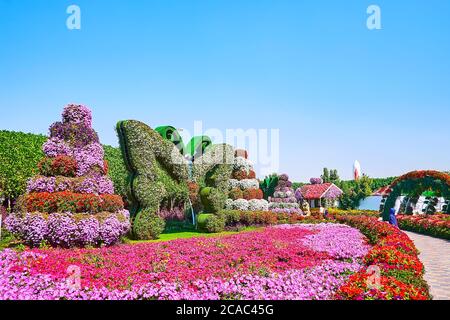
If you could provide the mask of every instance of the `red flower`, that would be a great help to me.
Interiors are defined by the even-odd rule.
[[[26,194],[26,208],[28,212],[43,212],[52,213],[56,212],[95,213],[104,211],[107,212],[116,212],[124,208],[124,204],[122,198],[117,195],[104,195],[82,194],[66,191],[62,192],[50,193],[45,192]]]

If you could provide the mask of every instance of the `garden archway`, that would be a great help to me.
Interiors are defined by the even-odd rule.
[[[424,192],[428,190],[434,191],[439,196],[450,200],[450,175],[442,172],[431,170],[425,170],[423,171],[413,171],[399,177],[390,185],[390,190],[385,203],[383,211],[383,219],[388,222],[389,218],[389,210],[394,207],[396,199],[403,194],[406,194],[410,196],[419,196]],[[447,207],[447,213],[449,213],[450,208]]]

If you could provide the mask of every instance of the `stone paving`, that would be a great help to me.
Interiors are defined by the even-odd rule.
[[[414,242],[420,253],[419,257],[425,267],[426,272],[424,277],[430,287],[430,290],[434,300],[450,300],[450,241],[431,237],[410,232],[405,232]]]

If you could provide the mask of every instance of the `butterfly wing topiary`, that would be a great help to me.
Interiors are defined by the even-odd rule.
[[[129,189],[132,213],[134,220],[133,229],[137,238],[142,239],[155,238],[155,232],[146,231],[145,226],[151,226],[156,225],[158,230],[161,229],[159,224],[154,221],[163,203],[183,203],[187,201],[189,196],[188,181],[188,168],[186,162],[176,146],[171,141],[163,139],[160,134],[142,122],[131,120],[118,122],[117,129],[122,151],[127,167],[131,174]]]
[[[209,147],[200,157],[194,160],[193,167],[193,178],[201,188],[200,197],[205,211],[209,213],[215,213],[224,208],[226,199],[228,198],[229,182],[232,172],[234,157],[234,151],[231,145],[223,144],[218,144]]]

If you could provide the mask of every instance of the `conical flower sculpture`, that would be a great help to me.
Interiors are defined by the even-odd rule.
[[[64,108],[62,116],[62,122],[57,122],[50,126],[50,137],[43,146],[45,157],[38,165],[39,174],[28,181],[27,193],[19,198],[14,214],[9,215],[5,222],[7,229],[33,247],[44,243],[62,247],[111,245],[117,242],[130,228],[129,213],[124,208],[124,204],[121,197],[114,194],[113,182],[107,177],[108,165],[104,158],[104,151],[97,134],[92,128],[92,117],[91,112],[87,107],[80,105],[69,105]]]
[[[278,184],[275,190],[273,197],[269,197],[269,210],[273,212],[280,213],[298,214],[302,214],[302,210],[300,209],[299,205],[295,196],[294,190],[292,188],[292,183],[289,179],[288,175],[283,174],[279,176]]]
[[[229,198],[226,203],[226,209],[232,210],[251,211],[268,211],[269,203],[263,199],[263,192],[259,187],[259,182],[256,177],[252,162],[248,158],[248,154],[246,150],[239,149],[235,151],[235,156],[232,175],[232,179],[229,180]]]

